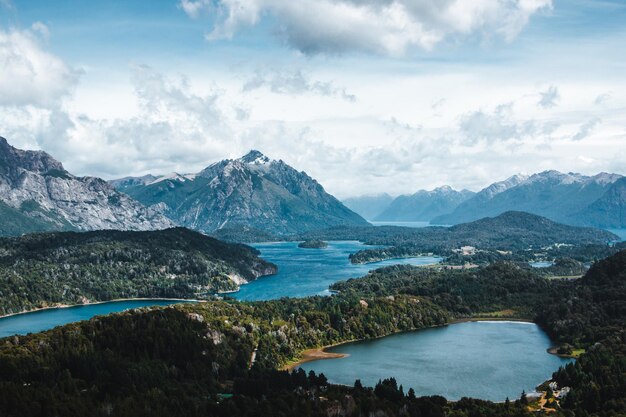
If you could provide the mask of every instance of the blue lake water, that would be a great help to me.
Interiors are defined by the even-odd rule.
[[[548,337],[536,324],[512,322],[468,322],[442,327],[394,335],[375,340],[352,343],[332,348],[328,351],[349,354],[346,358],[321,360],[305,363],[301,367],[307,372],[311,370],[323,373],[332,382],[352,386],[357,378],[366,386],[374,386],[379,380],[393,376],[404,388],[405,393],[411,386],[418,395],[442,395],[451,400],[459,399],[464,396],[499,401],[518,398],[523,390],[530,393],[538,385],[551,377],[553,372],[570,361],[547,353],[547,349],[552,345]]]
[[[615,234],[619,237],[621,241],[626,241],[626,229],[622,228],[619,228],[615,229],[605,229]]]
[[[535,268],[546,268],[554,265],[554,262],[548,261],[540,261],[536,262],[530,262],[529,265]]]
[[[396,259],[366,264],[355,265],[350,263],[348,255],[362,249],[373,248],[356,241],[330,241],[327,248],[321,249],[314,249],[298,248],[298,242],[261,243],[252,245],[261,251],[261,257],[278,265],[279,269],[276,275],[261,278],[242,286],[238,292],[229,295],[240,300],[266,300],[284,297],[302,297],[314,295],[328,295],[330,285],[338,281],[365,276],[368,271],[385,266],[397,264],[424,265],[439,263],[442,258],[429,256],[421,257]]]
[[[129,309],[151,306],[164,306],[182,302],[178,300],[125,300],[123,301],[118,301],[69,307],[65,308],[53,308],[5,317],[0,319],[0,337],[4,337],[19,334],[35,333],[53,328],[60,325],[83,320],[87,320],[97,315],[104,315]]]
[[[430,222],[426,221],[369,221],[372,225],[377,226],[397,226],[415,228],[421,228],[433,226],[450,227],[450,225],[431,224]]]

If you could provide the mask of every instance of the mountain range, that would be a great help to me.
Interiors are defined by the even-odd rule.
[[[429,221],[438,216],[453,211],[458,205],[472,197],[475,193],[468,190],[464,190],[458,191],[448,186],[442,186],[430,191],[421,190],[411,195],[402,195],[393,200],[388,207],[376,216],[373,220],[382,221],[386,220],[403,221]]]
[[[305,173],[296,170],[281,160],[272,160],[258,151],[252,151],[240,158],[219,161],[194,174],[147,175],[140,177],[128,177],[107,182],[99,178],[75,176],[67,171],[61,163],[45,152],[16,149],[0,136],[0,235],[15,235],[43,231],[116,229],[125,230],[155,230],[179,225],[207,233],[235,236],[282,236],[339,226],[369,226],[363,217],[379,221],[429,221],[433,224],[457,224],[495,216],[510,210],[532,213],[566,224],[607,228],[626,228],[626,177],[617,174],[603,173],[592,176],[554,171],[546,171],[529,176],[517,175],[491,185],[476,193],[466,190],[457,191],[448,186],[394,198],[386,194],[348,199],[345,205],[326,192],[320,184]]]
[[[392,196],[386,193],[374,195],[366,195],[357,197],[349,198],[342,200],[342,203],[352,210],[368,220],[373,220],[388,207],[395,200]]]
[[[145,207],[125,194],[117,191],[103,179],[92,177],[77,177],[66,171],[62,164],[43,151],[25,151],[12,147],[5,138],[0,137],[0,235],[18,235],[30,232],[62,230],[75,230],[80,231],[101,229],[146,230],[161,229],[175,225],[159,212]]]
[[[530,175],[515,175],[503,181],[495,182],[476,193],[467,190],[457,191],[448,186],[439,187],[431,191],[421,190],[411,195],[401,195],[390,201],[389,195],[356,197],[346,200],[346,204],[365,217],[374,221],[428,221],[432,224],[456,224],[469,222],[486,217],[493,217],[510,210],[522,211],[543,216],[565,224],[606,228],[626,228],[626,178],[618,174],[602,173],[592,176],[587,176],[575,173],[563,173],[553,170]]]
[[[297,171],[281,160],[272,160],[254,149],[241,158],[224,160],[214,163],[198,173],[182,175],[176,173],[164,176],[127,177],[110,182],[114,187],[154,210],[162,212],[177,224],[207,233],[211,233],[217,230],[244,228],[279,235],[286,235],[335,226],[368,226],[367,222],[325,191],[321,185],[305,173]]]
[[[529,176],[518,175],[501,182],[495,183],[484,189],[471,198],[460,204],[451,212],[434,218],[431,222],[441,224],[453,224],[464,223],[488,216],[492,217],[509,210],[523,211],[543,216],[562,223],[575,225],[619,228],[626,227],[626,220],[624,212],[626,205],[626,180],[619,174],[602,173],[592,176],[587,176],[575,173],[563,173],[556,171],[545,171]]]

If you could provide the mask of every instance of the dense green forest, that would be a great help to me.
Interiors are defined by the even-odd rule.
[[[3,220],[0,223],[0,236],[13,236],[25,233],[32,233],[50,230],[54,225],[46,220],[35,217],[31,217],[23,212],[34,212],[41,208],[36,206],[36,202],[31,202],[23,204],[20,210],[14,208],[9,206],[0,200],[0,218]],[[67,231],[72,229],[70,225],[66,225]]]
[[[306,240],[298,244],[299,249],[300,248],[304,248],[321,249],[328,247],[328,243],[324,241],[320,240]]]
[[[0,414],[11,416],[85,415],[148,416],[282,416],[376,415],[385,416],[530,416],[525,397],[500,404],[466,398],[452,403],[440,397],[416,397],[413,391],[404,392],[391,377],[372,388],[365,388],[356,380],[354,388],[329,385],[323,375],[281,372],[276,369],[293,359],[304,349],[349,340],[375,337],[391,333],[447,323],[460,318],[499,314],[536,320],[564,348],[587,349],[578,362],[555,372],[554,380],[573,389],[556,413],[563,416],[584,415],[617,416],[626,414],[626,334],[626,250],[593,265],[584,278],[575,281],[547,280],[533,271],[507,262],[465,271],[440,271],[404,266],[383,268],[363,278],[335,284],[336,296],[246,303],[229,300],[131,311],[64,326],[39,334],[6,338],[0,342]]]
[[[0,238],[0,315],[58,304],[72,304],[121,298],[147,297],[196,298],[218,291],[236,289],[238,284],[231,277],[249,280],[277,271],[275,266],[259,258],[257,250],[244,245],[226,243],[183,228],[175,228],[152,232],[97,231],[84,233],[66,232],[34,234],[16,238]]]

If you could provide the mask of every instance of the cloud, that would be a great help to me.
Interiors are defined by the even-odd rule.
[[[15,10],[15,6],[12,1],[13,0],[0,0],[0,8],[3,8],[7,10]]]
[[[44,107],[53,105],[70,93],[79,80],[81,72],[70,67],[59,58],[44,50],[43,45],[48,39],[48,28],[41,23],[35,23],[30,29],[22,30],[13,29],[6,31],[0,30],[0,105],[31,105]]]
[[[179,169],[186,171],[191,166],[198,167],[227,155],[236,144],[237,136],[232,127],[237,125],[236,118],[241,116],[236,109],[221,102],[224,93],[216,88],[204,94],[196,93],[185,78],[171,79],[147,66],[133,66],[131,80],[139,106],[138,113],[127,118],[105,119],[95,119],[83,114],[69,113],[59,105],[43,108],[28,106],[0,107],[3,124],[0,134],[19,146],[44,149],[63,162],[69,170],[75,173],[100,176],[108,178],[129,173],[150,171],[160,173]]]
[[[596,105],[600,105],[604,104],[610,100],[611,98],[611,94],[609,93],[604,93],[599,95],[595,98],[594,103]]]
[[[203,10],[211,9],[212,4],[212,0],[181,0],[178,6],[189,16],[193,18],[198,18]]]
[[[479,36],[488,37],[497,36],[511,42],[523,29],[532,15],[552,7],[552,0],[316,0],[181,0],[178,6],[194,19],[205,13],[215,18],[215,24],[206,39],[212,40],[233,38],[242,28],[256,25],[267,15],[276,23],[275,32],[279,38],[291,47],[306,54],[350,52],[354,51],[398,56],[415,47],[429,50],[448,38]]]
[[[560,98],[560,96],[557,86],[550,85],[544,92],[540,92],[540,99],[538,105],[545,109],[552,108],[556,106]]]
[[[459,123],[459,130],[466,144],[472,145],[482,141],[489,143],[500,141],[521,140],[527,138],[549,135],[559,126],[552,122],[542,122],[530,119],[518,121],[514,116],[513,103],[507,103],[496,106],[492,112],[481,110],[468,113],[462,116]]]
[[[246,92],[266,87],[271,91],[278,94],[298,95],[303,94],[310,93],[323,96],[328,96],[337,97],[352,102],[356,101],[356,96],[348,93],[345,88],[336,87],[332,82],[313,81],[299,69],[294,71],[275,71],[268,73],[263,73],[259,71],[243,85],[243,91]]]
[[[186,78],[173,79],[166,77],[147,65],[133,66],[131,79],[139,105],[139,113],[131,118],[108,120],[93,120],[86,118],[80,119],[81,133],[74,135],[74,141],[88,141],[95,148],[101,148],[103,153],[81,163],[77,170],[87,170],[100,160],[98,174],[109,177],[126,173],[130,166],[136,172],[144,171],[161,172],[176,170],[188,170],[190,166],[201,165],[229,152],[237,137],[232,128],[240,115],[239,110],[222,103],[223,92],[215,88],[204,94],[197,93]]]
[[[584,139],[588,137],[593,131],[601,122],[601,118],[595,117],[582,124],[576,134],[572,138],[573,141],[579,141]]]

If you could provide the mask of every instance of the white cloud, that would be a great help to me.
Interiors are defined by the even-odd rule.
[[[341,197],[385,191],[396,195],[446,184],[474,189],[521,171],[535,172],[547,169],[593,173],[601,171],[623,172],[626,154],[621,150],[626,134],[623,124],[626,92],[622,77],[598,79],[590,83],[587,72],[581,76],[546,73],[539,66],[494,68],[487,64],[481,66],[440,64],[366,57],[308,57],[287,52],[288,58],[255,60],[221,69],[206,66],[206,59],[187,68],[191,79],[175,75],[180,67],[173,64],[169,69],[132,66],[128,77],[127,67],[115,66],[115,77],[104,64],[81,78],[76,94],[71,94],[73,83],[48,100],[33,100],[23,105],[0,105],[0,134],[19,147],[44,149],[63,162],[70,171],[80,175],[97,175],[107,178],[148,173],[193,172],[222,158],[239,156],[254,147],[274,158],[281,159],[319,180],[329,192]],[[562,97],[558,106],[546,112],[538,103],[538,93],[558,79]],[[41,52],[48,55],[44,28],[27,30],[35,38]],[[611,92],[612,98],[595,107],[592,100],[601,92]],[[281,68],[277,71],[255,72],[253,68]],[[343,98],[343,94],[359,96],[355,103]],[[439,4],[422,15],[438,14]],[[471,15],[463,30],[472,32]],[[602,123],[585,122],[594,117],[602,118]],[[571,140],[577,136],[594,140]],[[208,10],[198,9],[199,16]]]
[[[202,11],[206,9],[210,9],[212,5],[212,0],[181,0],[179,3],[179,7],[189,16],[193,18],[198,18]]]
[[[609,93],[604,93],[599,95],[595,98],[594,103],[596,105],[601,105],[607,103],[611,98],[611,94]]]
[[[572,138],[573,141],[579,141],[584,139],[588,137],[601,122],[601,118],[595,117],[581,125],[579,129],[576,133]]]
[[[555,107],[557,105],[560,98],[559,89],[555,86],[551,85],[544,91],[540,93],[540,99],[537,104],[543,108],[546,109]]]
[[[188,170],[190,166],[197,167],[228,154],[237,138],[230,126],[236,125],[237,110],[221,104],[222,92],[217,89],[203,95],[195,93],[185,78],[170,79],[146,66],[133,66],[132,71],[132,81],[139,104],[138,113],[125,118],[107,119],[95,119],[81,113],[69,113],[60,106],[45,108],[30,106],[0,107],[0,116],[3,121],[1,134],[17,146],[44,149],[63,162],[69,170],[75,173],[108,177],[145,171],[162,172],[178,169]]]
[[[216,0],[180,0],[179,5],[191,18],[197,18],[203,12],[215,17],[216,23],[206,38],[210,40],[231,38],[243,27],[257,25],[264,15],[271,15],[277,22],[275,32],[286,44],[306,54],[325,53],[339,53],[352,51],[369,52],[390,55],[402,55],[410,48],[416,47],[428,50],[448,38],[475,35],[490,37],[494,35],[502,37],[507,41],[512,41],[527,24],[531,16],[538,12],[552,7],[552,0],[328,0]]]
[[[80,72],[70,67],[59,58],[44,50],[43,44],[47,41],[48,33],[47,27],[41,23],[35,23],[30,29],[22,30],[15,29],[6,31],[0,30],[0,105],[21,105],[50,106],[69,94],[79,79]]]
[[[513,103],[507,103],[496,106],[492,112],[481,110],[468,113],[462,116],[460,120],[459,127],[461,133],[465,139],[464,142],[468,144],[475,144],[482,140],[489,144],[498,141],[522,140],[526,138],[534,138],[546,136],[553,132],[558,126],[558,124],[531,119],[525,120],[517,120],[514,114]]]
[[[296,95],[309,93],[324,96],[337,97],[352,102],[356,101],[356,96],[347,92],[345,88],[336,87],[331,81],[323,81],[311,80],[309,76],[300,70],[292,71],[277,71],[265,72],[257,71],[255,75],[246,82],[243,87],[243,91],[246,92],[266,87],[273,93],[282,94]]]

